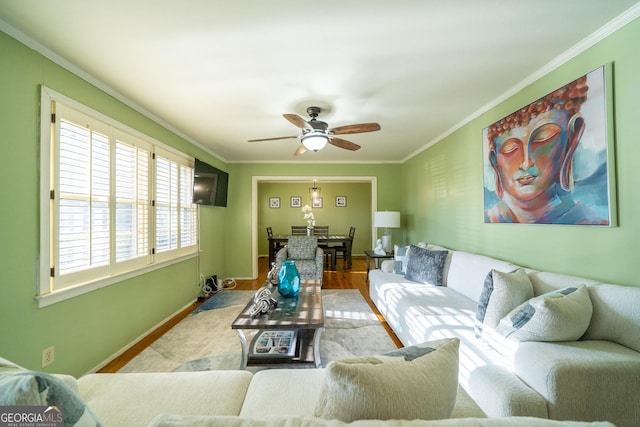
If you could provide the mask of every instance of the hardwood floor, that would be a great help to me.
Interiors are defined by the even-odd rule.
[[[390,328],[385,320],[370,300],[368,287],[365,257],[353,257],[352,270],[346,270],[342,260],[337,260],[336,271],[325,270],[323,277],[323,289],[355,289],[359,290],[394,342],[399,347],[403,346]],[[104,373],[115,373],[156,340],[196,309],[203,302],[194,302],[193,304],[157,328],[148,335],[133,345],[102,368],[97,372]],[[237,280],[235,288],[230,290],[226,289],[222,292],[231,292],[235,290],[256,290],[260,288],[265,280],[268,269],[268,261],[266,257],[260,257],[258,263],[259,271],[258,280]]]

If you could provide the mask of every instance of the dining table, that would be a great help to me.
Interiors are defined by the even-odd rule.
[[[325,236],[321,235],[316,235],[319,244],[327,245],[329,247],[333,245],[344,245],[346,249],[345,254],[347,269],[352,269],[352,259],[351,255],[352,245],[352,239],[347,235],[329,235]],[[271,266],[275,262],[277,247],[286,245],[290,236],[288,235],[273,235],[268,237],[269,245],[269,265]]]

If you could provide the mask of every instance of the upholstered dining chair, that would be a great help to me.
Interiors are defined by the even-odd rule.
[[[323,250],[318,245],[316,236],[293,236],[289,236],[287,245],[277,252],[276,263],[277,271],[279,271],[284,261],[288,259],[294,260],[298,271],[302,280],[318,280],[322,283],[324,255]]]

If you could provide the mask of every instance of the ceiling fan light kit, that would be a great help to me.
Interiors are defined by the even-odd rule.
[[[300,155],[309,150],[316,152],[324,148],[327,143],[346,150],[355,151],[362,147],[352,142],[334,136],[334,135],[351,134],[377,131],[381,129],[379,123],[365,123],[341,126],[330,130],[327,123],[316,119],[322,109],[316,106],[307,107],[307,112],[312,120],[306,121],[297,114],[283,114],[283,117],[295,126],[302,129],[302,136],[289,136],[248,140],[250,142],[269,141],[273,140],[295,138],[300,138],[301,144],[293,155]]]
[[[328,142],[329,138],[324,132],[318,131],[313,130],[305,133],[301,138],[301,141],[307,150],[310,150],[316,152],[324,148]]]

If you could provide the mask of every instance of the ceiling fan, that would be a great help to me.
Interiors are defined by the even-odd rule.
[[[316,106],[311,106],[306,109],[311,119],[307,121],[296,114],[283,114],[283,117],[302,130],[302,134],[297,136],[288,136],[248,140],[248,142],[256,142],[295,138],[299,138],[302,142],[293,155],[300,155],[310,150],[317,151],[323,148],[328,143],[337,147],[353,151],[360,149],[361,147],[354,143],[335,136],[336,135],[351,134],[377,131],[381,129],[379,123],[366,123],[347,125],[329,129],[327,123],[316,119],[321,112],[321,108]]]

